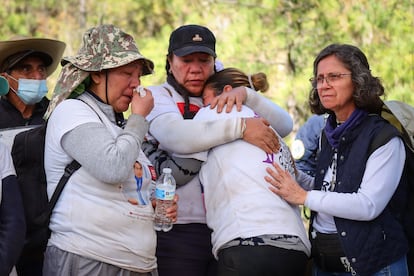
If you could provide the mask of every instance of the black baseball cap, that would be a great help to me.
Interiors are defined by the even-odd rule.
[[[214,57],[217,56],[215,52],[215,46],[216,40],[214,34],[207,28],[202,26],[196,25],[185,25],[178,28],[171,33],[169,44],[168,53],[172,53],[178,56],[185,56],[193,53],[198,52],[206,53]]]

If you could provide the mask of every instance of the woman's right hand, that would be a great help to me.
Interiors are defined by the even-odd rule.
[[[301,187],[300,186],[287,171],[283,170],[275,161],[273,164],[273,168],[269,167],[266,168],[266,172],[269,174],[265,176],[265,181],[272,185],[269,188],[272,192],[284,199],[288,202],[292,204],[299,205],[304,205],[307,197],[308,192]]]
[[[245,120],[246,124],[246,128],[243,134],[243,139],[247,142],[257,146],[262,149],[267,153],[273,153],[278,151],[280,147],[279,141],[277,136],[273,129],[270,128],[269,123],[266,119],[262,118],[246,118]]]
[[[145,94],[147,95],[141,97],[140,93],[134,91],[131,103],[131,113],[133,114],[137,114],[142,116],[145,117],[150,113],[154,106],[154,100],[152,94],[150,90],[146,88],[144,88],[146,92]]]

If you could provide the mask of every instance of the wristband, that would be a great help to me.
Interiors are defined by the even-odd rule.
[[[242,122],[241,120],[241,138],[245,137],[244,136],[245,130],[246,132],[246,126],[247,128],[246,123],[246,118],[241,118]]]

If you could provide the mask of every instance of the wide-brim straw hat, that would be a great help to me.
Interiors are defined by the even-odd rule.
[[[45,38],[37,38],[18,37],[5,41],[0,41],[0,71],[4,72],[11,68],[24,58],[33,55],[39,56],[45,62],[47,75],[50,76],[56,69],[60,62],[66,46],[66,44],[62,41]]]

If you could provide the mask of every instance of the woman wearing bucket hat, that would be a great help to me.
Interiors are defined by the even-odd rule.
[[[276,134],[269,128],[267,120],[256,118],[235,118],[217,121],[213,124],[208,122],[199,122],[191,120],[202,105],[202,93],[205,82],[215,71],[215,38],[213,34],[208,28],[197,25],[185,25],[178,28],[171,33],[166,64],[167,80],[163,85],[149,87],[154,97],[154,108],[146,118],[150,123],[148,142],[143,144],[144,150],[159,172],[166,165],[174,167],[183,174],[197,175],[197,168],[192,171],[188,171],[185,164],[178,163],[174,160],[169,159],[169,153],[186,154],[207,150],[215,146],[238,139],[243,139],[248,142],[259,146],[269,153],[277,150],[278,144]],[[185,185],[178,186],[177,193],[180,198],[180,209],[177,222],[169,232],[157,232],[157,254],[158,270],[160,275],[200,276],[216,274],[216,262],[212,253],[211,240],[211,230],[207,227],[200,183],[198,177],[193,177],[188,183],[176,183]],[[243,87],[239,87],[218,99],[212,106],[218,105],[221,112],[225,103],[229,102],[228,108],[232,108],[235,101],[240,108],[243,101],[248,105],[252,105],[259,110],[263,110],[268,117],[278,118],[277,122],[272,122],[272,126],[283,136],[287,135],[292,129],[292,120],[287,112],[275,105],[254,91]]]
[[[1,97],[0,102],[0,128],[7,128],[20,126],[41,124],[44,122],[43,117],[49,102],[45,96],[48,90],[46,83],[46,78],[50,76],[56,69],[60,61],[66,45],[63,41],[41,38],[23,38],[19,37],[6,41],[0,41],[0,93]]]
[[[60,75],[46,116],[50,116],[48,120],[45,148],[45,170],[47,178],[48,195],[51,196],[66,165],[75,159],[82,165],[70,178],[52,213],[50,224],[51,234],[46,251],[43,271],[44,275],[156,275],[156,259],[155,255],[156,237],[153,227],[153,206],[149,204],[139,204],[129,198],[136,188],[133,168],[135,161],[145,159],[140,148],[149,124],[144,118],[153,107],[152,93],[148,90],[145,96],[135,92],[140,83],[140,77],[152,73],[154,63],[141,55],[132,37],[113,25],[101,25],[90,29],[83,35],[83,45],[76,56],[64,58],[62,71]],[[131,114],[125,124],[122,113],[131,106]],[[170,217],[175,220],[177,207],[176,203],[169,211]],[[151,176],[150,166],[146,165],[142,168]],[[149,188],[143,183],[142,192]]]

